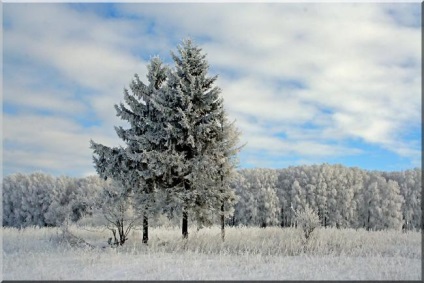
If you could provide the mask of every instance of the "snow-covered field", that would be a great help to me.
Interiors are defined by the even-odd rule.
[[[103,248],[110,235],[110,231],[99,228],[71,226],[70,232],[95,246],[86,248],[64,241],[61,231],[56,228],[28,228],[20,230],[11,228],[2,228],[3,246],[3,280],[12,280],[159,280],[163,279],[188,280],[240,280],[244,279],[307,280],[421,280],[421,232],[403,232],[388,231],[368,232],[363,230],[343,229],[318,229],[305,247],[297,230],[293,228],[226,228],[226,242],[221,242],[219,228],[190,229],[188,241],[181,240],[180,228],[151,228],[149,246],[141,245],[141,230],[132,231],[129,241],[121,248]]]

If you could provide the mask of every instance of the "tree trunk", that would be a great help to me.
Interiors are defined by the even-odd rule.
[[[119,242],[116,236],[116,229],[111,229],[111,230],[113,234],[114,240],[113,244],[118,245],[119,243]]]
[[[118,231],[120,240],[119,241],[119,245],[123,245],[124,244],[126,240],[124,232],[124,221],[122,218],[119,222],[118,220]]]
[[[284,213],[283,208],[281,208],[280,215],[281,218],[280,227],[284,227],[285,226],[284,223]]]
[[[367,225],[366,230],[369,231],[370,229],[370,211],[368,210]]]
[[[143,244],[147,244],[148,242],[148,218],[147,211],[145,211],[143,215],[143,235],[142,242]]]
[[[224,202],[222,202],[221,209],[221,236],[223,243],[225,240],[225,225],[224,208]]]
[[[182,235],[184,239],[187,239],[188,237],[188,211],[187,199],[185,199],[184,202],[183,206],[182,219]],[[186,182],[184,182],[184,188],[186,192],[189,191],[189,184]]]
[[[221,209],[221,236],[223,243],[225,240],[225,218],[224,213],[225,211],[224,200],[222,200]],[[224,180],[223,171],[223,167],[222,163],[220,167],[221,187],[221,194],[222,196],[224,192],[223,191]]]
[[[187,239],[188,237],[188,215],[186,207],[184,207],[183,210],[182,227],[182,235],[184,239]]]

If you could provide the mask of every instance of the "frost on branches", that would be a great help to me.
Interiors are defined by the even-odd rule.
[[[111,178],[118,182],[130,192],[137,196],[143,195],[143,198],[135,198],[138,200],[142,199],[143,203],[138,205],[143,215],[143,242],[147,244],[148,238],[148,217],[151,212],[155,210],[155,201],[156,185],[163,174],[161,165],[160,155],[164,142],[160,126],[160,121],[161,117],[153,102],[159,91],[166,79],[166,70],[159,58],[154,57],[149,64],[147,77],[150,84],[146,85],[136,76],[130,85],[131,93],[126,89],[124,91],[124,100],[127,106],[123,102],[115,106],[117,116],[129,123],[130,128],[126,129],[122,127],[115,127],[116,133],[126,144],[125,148],[120,147],[111,148],[91,141],[91,147],[97,156],[93,157],[94,163],[97,171],[100,176],[104,178]]]
[[[223,223],[223,218],[230,215],[235,198],[234,192],[229,185],[236,163],[234,158],[239,149],[237,145],[239,134],[232,123],[227,121],[219,88],[213,85],[217,78],[207,76],[208,64],[201,49],[190,40],[185,40],[178,48],[178,54],[171,53],[175,66],[171,69],[163,66],[159,58],[154,57],[149,64],[147,77],[149,84],[145,85],[137,75],[130,86],[131,92],[124,90],[124,103],[115,106],[117,116],[129,123],[130,128],[115,127],[117,135],[126,143],[126,147],[112,148],[91,141],[91,148],[95,151],[94,164],[99,175],[104,178],[111,178],[121,183],[127,190],[133,192],[143,216],[143,242],[147,242],[148,215],[158,211],[158,205],[163,206],[163,211],[180,211],[182,215],[182,236],[187,238],[189,213],[199,226],[211,224],[216,216],[220,215]]]
[[[318,216],[317,213],[312,210],[309,206],[310,205],[306,205],[306,207],[302,210],[296,210],[295,213],[295,220],[298,228],[300,228],[303,232],[304,237],[307,241],[309,239],[312,233],[316,228],[320,226],[320,221]]]
[[[228,184],[229,178],[235,166],[233,159],[238,149],[234,146],[237,141],[238,134],[233,125],[226,121],[222,98],[220,96],[221,89],[213,85],[217,78],[207,76],[209,66],[201,49],[190,40],[185,40],[178,48],[178,54],[172,53],[172,57],[175,64],[174,68],[168,71],[168,79],[165,87],[159,94],[157,101],[157,108],[160,109],[166,138],[166,155],[170,158],[163,164],[169,174],[166,179],[164,186],[170,199],[176,200],[177,207],[182,213],[182,234],[185,239],[188,235],[188,224],[189,212],[193,215],[199,226],[211,224],[217,213],[222,215],[229,211],[234,199],[234,194]]]
[[[128,192],[116,181],[112,180],[108,180],[105,185],[101,193],[99,194],[97,203],[98,207],[102,212],[107,222],[106,227],[112,232],[113,238],[111,237],[108,242],[111,245],[123,245],[128,240],[128,236],[133,227],[139,224],[140,217],[134,212],[134,205],[131,196],[132,192]]]

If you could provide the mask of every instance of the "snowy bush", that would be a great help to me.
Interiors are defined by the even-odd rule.
[[[109,244],[114,245],[123,245],[128,240],[128,236],[134,226],[140,224],[141,217],[135,213],[133,203],[132,195],[125,190],[119,183],[113,180],[109,180],[99,196],[97,204],[107,222],[106,227],[112,232],[113,238],[109,238]]]
[[[318,215],[307,205],[304,210],[297,210],[295,213],[295,220],[298,228],[300,228],[303,232],[303,234],[306,240],[308,240],[312,233],[316,228],[320,226],[320,221]]]

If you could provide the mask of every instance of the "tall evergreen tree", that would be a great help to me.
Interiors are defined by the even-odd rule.
[[[220,207],[220,213],[221,235],[223,242],[225,238],[225,219],[234,213],[233,207],[236,200],[236,196],[234,191],[230,185],[231,181],[233,180],[237,163],[236,155],[242,149],[238,144],[240,133],[233,123],[229,122],[225,111],[222,111],[219,117],[220,130],[217,137],[218,143],[218,147],[215,151],[217,161],[216,165],[218,168],[219,187],[220,185],[218,203]]]
[[[209,77],[207,73],[209,67],[201,48],[197,46],[190,40],[184,40],[182,44],[178,46],[178,54],[171,53],[175,66],[168,74],[168,79],[166,87],[160,94],[157,107],[161,110],[161,115],[164,119],[163,123],[166,134],[166,145],[167,149],[164,154],[169,158],[166,164],[168,197],[176,201],[181,205],[182,215],[182,234],[184,238],[188,238],[188,226],[189,212],[193,212],[199,222],[209,223],[211,217],[210,213],[216,209],[218,203],[222,204],[221,182],[217,182],[217,178],[220,174],[221,167],[217,158],[223,140],[219,134],[222,130],[220,117],[223,111],[223,101],[220,96],[221,89],[213,85],[217,77]]]
[[[138,200],[143,200],[141,205],[143,216],[143,243],[147,243],[148,239],[148,216],[154,208],[155,192],[157,188],[158,180],[162,178],[164,173],[160,166],[161,162],[158,158],[162,157],[161,153],[164,142],[161,130],[160,117],[160,112],[156,109],[154,101],[166,79],[166,69],[158,57],[154,57],[148,66],[148,72],[147,77],[149,84],[145,85],[137,75],[130,85],[131,93],[126,89],[124,91],[124,99],[128,107],[122,103],[115,105],[117,116],[126,121],[130,124],[130,128],[126,129],[122,127],[115,127],[117,135],[126,143],[126,147],[117,147],[111,148],[91,141],[91,147],[98,157],[93,157],[96,169],[100,176],[104,178],[111,178],[121,183],[128,191],[132,191]]]
[[[104,178],[110,177],[121,182],[129,190],[133,190],[141,203],[145,216],[143,241],[147,241],[147,215],[154,210],[155,196],[160,188],[160,194],[166,196],[166,203],[172,203],[175,209],[181,208],[183,217],[182,226],[182,235],[188,237],[188,220],[189,212],[194,213],[195,219],[202,224],[210,224],[214,215],[219,211],[225,216],[227,203],[232,204],[235,198],[227,180],[235,166],[232,158],[238,150],[235,146],[238,134],[232,125],[226,121],[225,114],[219,88],[212,85],[218,77],[208,77],[208,64],[201,49],[190,40],[186,40],[178,48],[178,55],[171,53],[176,66],[171,70],[164,68],[159,59],[155,58],[150,63],[148,76],[149,86],[144,85],[137,76],[131,85],[132,95],[125,89],[124,98],[129,108],[122,103],[116,107],[117,115],[130,123],[130,129],[116,128],[117,135],[128,145],[124,148],[111,148],[92,142],[92,147],[97,155],[94,160],[97,171]],[[233,205],[229,205],[227,211],[230,212]]]

